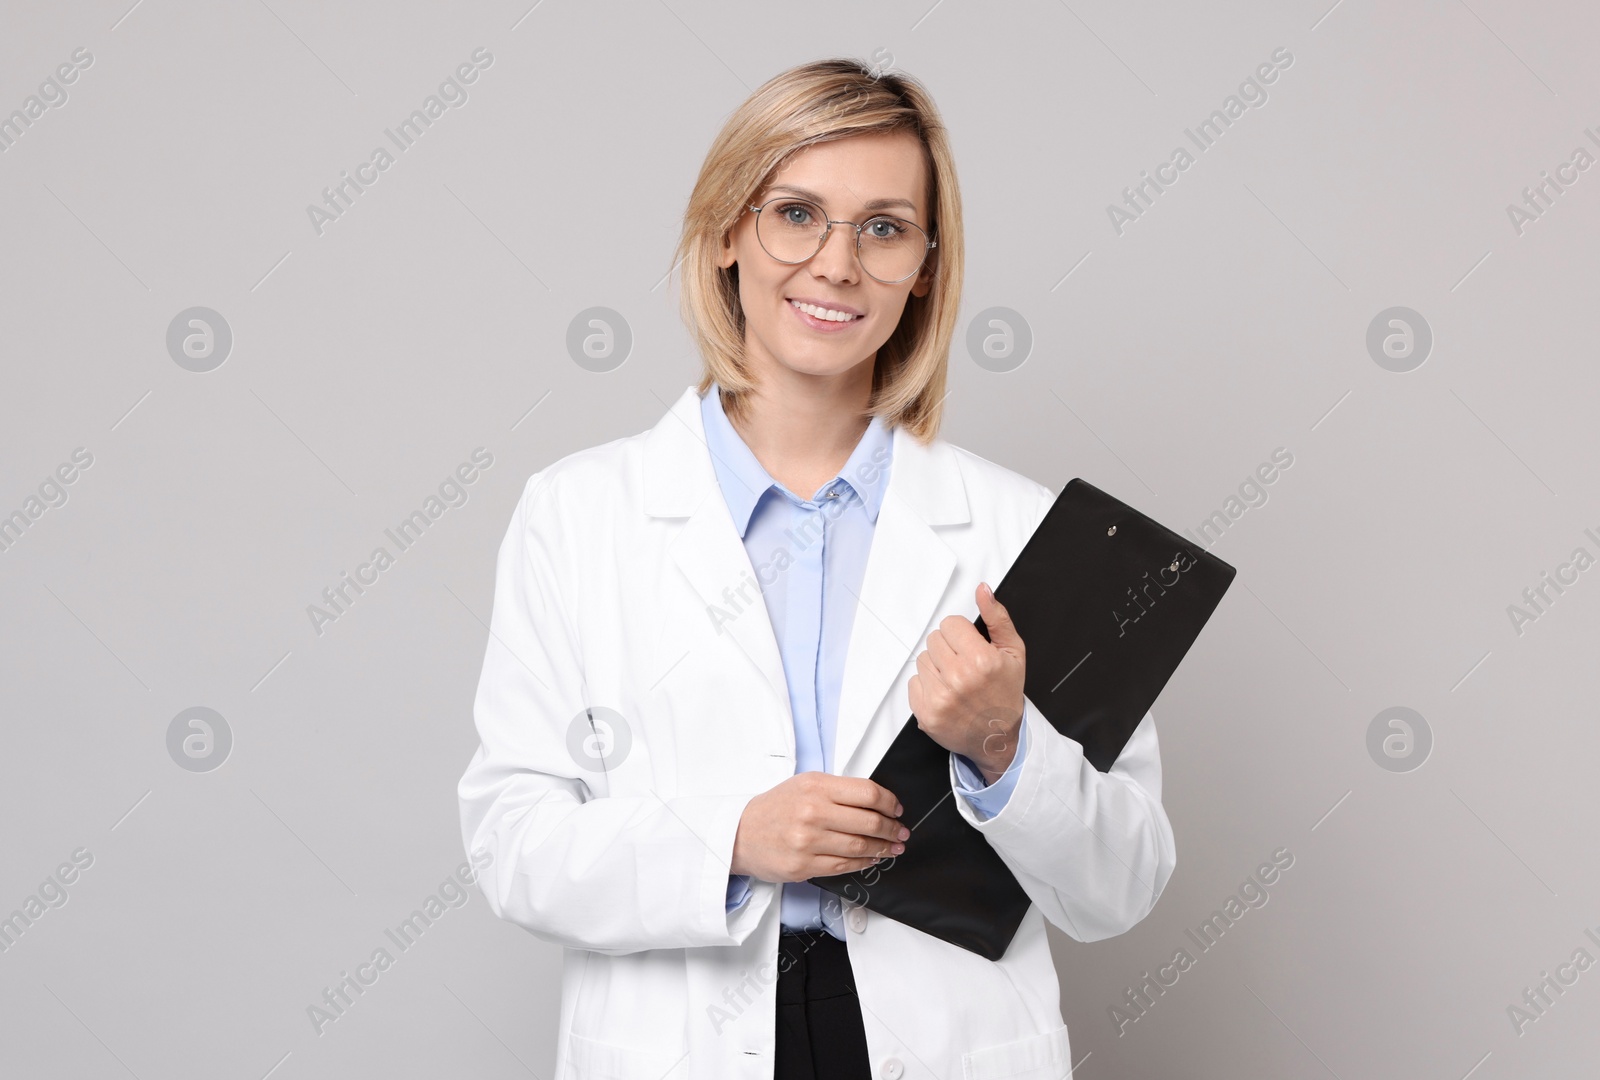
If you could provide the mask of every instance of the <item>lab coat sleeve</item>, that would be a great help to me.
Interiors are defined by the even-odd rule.
[[[585,707],[581,654],[570,615],[572,600],[562,589],[560,529],[578,521],[545,489],[545,474],[535,474],[525,488],[499,550],[489,638],[473,709],[480,744],[458,785],[462,833],[467,850],[489,855],[477,881],[494,913],[548,942],[610,954],[740,943],[753,931],[777,890],[772,883],[752,881],[750,901],[730,911],[726,906],[734,836],[745,805],[755,794],[611,796],[604,788],[602,774],[582,769],[569,749],[568,728]],[[637,742],[648,717],[631,717]]]
[[[1109,771],[1102,773],[1084,758],[1082,746],[1046,722],[1029,723],[1029,746],[1009,799],[995,816],[982,818],[964,797],[954,799],[958,810],[970,824],[984,834],[1046,919],[1080,942],[1099,940],[1126,932],[1149,914],[1175,868],[1176,856],[1172,828],[1161,802],[1162,771],[1153,714],[1147,712]],[[1041,520],[1054,497],[1044,488],[1038,516]],[[1029,700],[1025,710],[1028,721],[1043,717]],[[953,760],[950,766],[952,790],[960,790]]]

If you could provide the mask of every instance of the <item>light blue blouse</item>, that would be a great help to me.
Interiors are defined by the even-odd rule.
[[[789,694],[795,732],[796,772],[832,771],[838,701],[848,643],[876,520],[889,480],[893,435],[875,415],[840,473],[804,500],[769,475],[723,412],[719,389],[714,384],[701,403],[708,448],[719,485],[757,576],[778,645]],[[823,928],[837,938],[845,938],[839,900],[809,882],[782,884],[780,924],[785,932]],[[985,786],[980,771],[963,755],[954,755],[959,790],[983,820],[1000,812],[1008,801],[1027,750],[1027,725],[1024,721],[1014,762],[994,784]],[[748,876],[730,875],[726,907],[730,912],[749,899]],[[914,831],[906,846],[917,842]]]

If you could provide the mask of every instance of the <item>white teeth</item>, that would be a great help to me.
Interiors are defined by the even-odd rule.
[[[791,300],[790,303],[797,308],[816,318],[826,321],[849,322],[858,316],[820,307],[807,303]]]

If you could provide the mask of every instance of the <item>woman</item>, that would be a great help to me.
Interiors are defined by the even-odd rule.
[[[1125,932],[1151,909],[1176,863],[1152,718],[1146,715],[1112,770],[1100,774],[1024,698],[1025,646],[985,584],[998,581],[1054,500],[1049,489],[937,438],[962,274],[961,212],[953,158],[932,100],[915,80],[839,59],[800,66],[767,82],[732,115],[710,150],[690,199],[681,241],[684,310],[706,370],[651,430],[567,456],[529,479],[499,553],[491,636],[474,707],[482,744],[459,784],[464,841],[493,860],[478,878],[494,913],[565,949],[557,1070],[560,1077],[1063,1078],[1072,1062],[1044,923],[1086,942]],[[950,753],[952,794],[963,817],[988,837],[1034,902],[1004,957],[995,962],[823,893],[805,879],[866,868],[918,842],[893,795],[866,778],[910,713]]]

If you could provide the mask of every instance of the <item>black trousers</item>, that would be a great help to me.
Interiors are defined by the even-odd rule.
[[[775,1080],[872,1080],[860,1007],[846,944],[822,929],[795,934],[781,933],[779,938]]]

